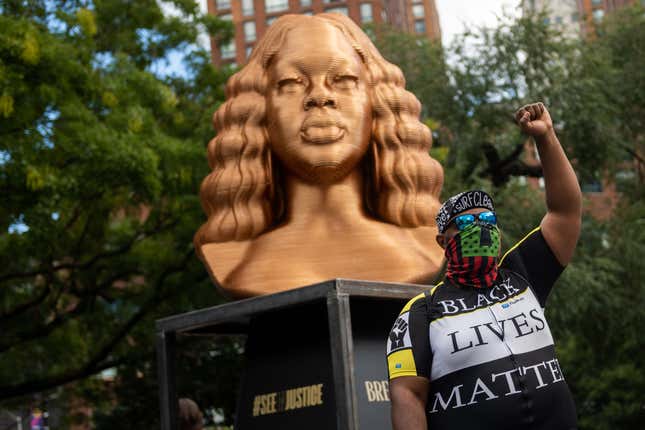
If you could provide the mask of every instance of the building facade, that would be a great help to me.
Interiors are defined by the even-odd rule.
[[[581,16],[579,6],[580,0],[532,0],[523,2],[524,13],[546,10],[548,14],[547,20],[548,24],[558,27],[567,37],[579,37],[581,28]]]
[[[581,31],[583,35],[593,34],[594,26],[602,21],[606,13],[610,13],[622,7],[628,6],[639,1],[643,4],[645,4],[645,2],[641,0],[577,0],[578,2],[580,14],[583,19],[581,21]]]
[[[257,41],[277,18],[285,14],[301,14],[310,15],[326,12],[334,12],[346,14],[360,26],[371,23],[387,23],[406,32],[421,35],[438,41],[441,36],[438,14],[434,0],[349,0],[345,1],[325,0],[206,0],[209,13],[233,22],[235,31],[234,39],[223,45],[218,45],[215,41],[211,41],[212,60],[215,65],[241,65],[245,63]]]
[[[566,36],[576,37],[585,36],[593,34],[595,26],[601,22],[607,13],[610,13],[622,7],[628,6],[639,2],[645,6],[645,0],[524,0],[522,4],[524,13],[536,11],[546,10],[548,14],[547,20],[549,24],[559,27]]]

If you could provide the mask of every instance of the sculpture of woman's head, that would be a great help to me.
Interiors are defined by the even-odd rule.
[[[414,95],[404,89],[405,81],[400,69],[383,58],[360,28],[344,15],[327,13],[314,16],[286,15],[277,20],[257,44],[246,66],[229,79],[226,89],[227,101],[213,114],[217,135],[208,145],[208,158],[211,172],[202,183],[201,198],[208,220],[195,235],[195,245],[252,239],[282,220],[286,197],[279,177],[291,174],[322,187],[341,179],[355,169],[363,169],[365,207],[373,217],[402,227],[433,226],[442,182],[441,166],[427,154],[431,144],[431,133],[419,120],[420,104]]]

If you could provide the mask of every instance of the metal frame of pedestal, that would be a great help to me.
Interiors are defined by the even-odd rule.
[[[355,386],[350,297],[405,299],[412,297],[427,289],[426,285],[400,284],[340,279],[336,279],[314,285],[274,294],[242,300],[173,316],[158,320],[156,324],[157,334],[156,341],[162,430],[177,430],[177,401],[175,385],[175,356],[176,338],[178,334],[204,333],[213,334],[245,334],[250,322],[251,316],[317,301],[326,301],[328,316],[337,416],[337,429],[342,430],[358,430],[357,402]]]

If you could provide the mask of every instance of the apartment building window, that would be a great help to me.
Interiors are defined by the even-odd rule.
[[[600,9],[598,9],[593,11],[593,19],[597,22],[601,22],[604,17],[604,10]]]
[[[372,4],[370,3],[361,3],[360,7],[360,11],[361,21],[365,23],[374,21],[373,20],[373,11]]]
[[[230,0],[216,0],[216,6],[218,10],[230,9],[231,8],[231,4]]]
[[[312,0],[300,0],[300,4],[302,8],[311,7],[312,5]]]
[[[348,8],[346,7],[333,7],[325,10],[325,12],[332,12],[344,14],[344,15],[348,15]]]
[[[265,8],[266,12],[276,12],[286,10],[288,9],[288,0],[265,0]]]
[[[235,58],[236,54],[235,41],[233,40],[228,43],[220,46],[220,51],[222,60],[223,59],[230,59]]]
[[[601,0],[592,0],[592,2],[591,2],[593,6],[598,6],[602,5],[603,1]]]
[[[246,49],[246,56],[248,59],[251,55],[253,48],[253,46],[247,46]]]
[[[414,24],[416,34],[417,33],[426,33],[426,29],[425,22],[424,20],[416,20]]]
[[[254,21],[246,21],[243,26],[245,38],[246,43],[247,42],[252,42],[256,40],[256,26]]]
[[[219,18],[226,21],[232,21],[233,17],[232,18],[232,14],[228,13],[227,14],[219,15],[218,18]]]
[[[266,25],[269,26],[278,18],[276,17],[270,17],[266,19]]]
[[[242,14],[246,16],[249,16],[254,14],[254,1],[252,0],[242,0]]]
[[[595,179],[590,180],[592,181],[585,182],[581,184],[581,191],[587,193],[599,193],[603,191],[603,186],[602,184],[599,180]]]
[[[412,7],[412,12],[414,17],[417,18],[423,18],[425,15],[424,7],[423,4],[414,4]]]

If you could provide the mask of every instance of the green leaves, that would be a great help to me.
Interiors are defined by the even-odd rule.
[[[231,39],[233,36],[234,27],[231,21],[225,20],[212,15],[204,15],[200,21],[205,28],[209,36],[216,38],[220,42],[225,42]]]
[[[9,118],[13,114],[14,110],[14,101],[13,97],[7,94],[3,94],[0,98],[0,114],[5,118]]]
[[[86,36],[91,37],[95,36],[97,32],[97,26],[94,14],[91,10],[85,8],[81,8],[76,11],[76,17],[83,32]]]
[[[623,9],[607,19],[600,37],[585,39],[570,39],[548,24],[543,13],[516,18],[503,15],[494,26],[471,29],[456,40],[445,54],[426,41],[421,43],[411,36],[380,28],[371,29],[375,42],[385,57],[401,67],[406,77],[408,87],[421,101],[424,107],[423,115],[438,120],[443,126],[434,131],[435,145],[449,147],[449,154],[445,159],[445,167],[460,170],[462,179],[472,183],[474,176],[482,175],[490,177],[489,166],[484,155],[484,146],[492,145],[502,159],[524,140],[512,119],[515,110],[527,102],[544,101],[556,123],[557,132],[570,157],[576,160],[576,169],[582,181],[600,179],[605,169],[614,169],[627,158],[643,151],[644,107],[645,65],[640,54],[645,46],[644,17],[642,6]]]
[[[39,2],[4,2],[2,8],[0,42],[0,193],[4,202],[0,208],[0,370],[0,397],[4,399],[40,393],[60,392],[57,386],[90,376],[107,367],[141,359],[152,360],[154,319],[215,302],[219,299],[192,249],[192,236],[203,218],[197,195],[201,179],[207,174],[205,147],[213,132],[207,119],[223,98],[222,89],[228,74],[215,70],[197,39],[202,16],[195,1],[175,2],[181,16],[165,16],[156,1],[102,0],[91,4],[68,2],[55,9]],[[164,61],[169,52],[180,49],[189,54],[184,75],[164,80],[152,72],[155,62]]]
[[[39,61],[40,57],[40,46],[37,38],[33,32],[26,33],[22,51],[20,55],[21,59],[27,64],[34,65]]]

